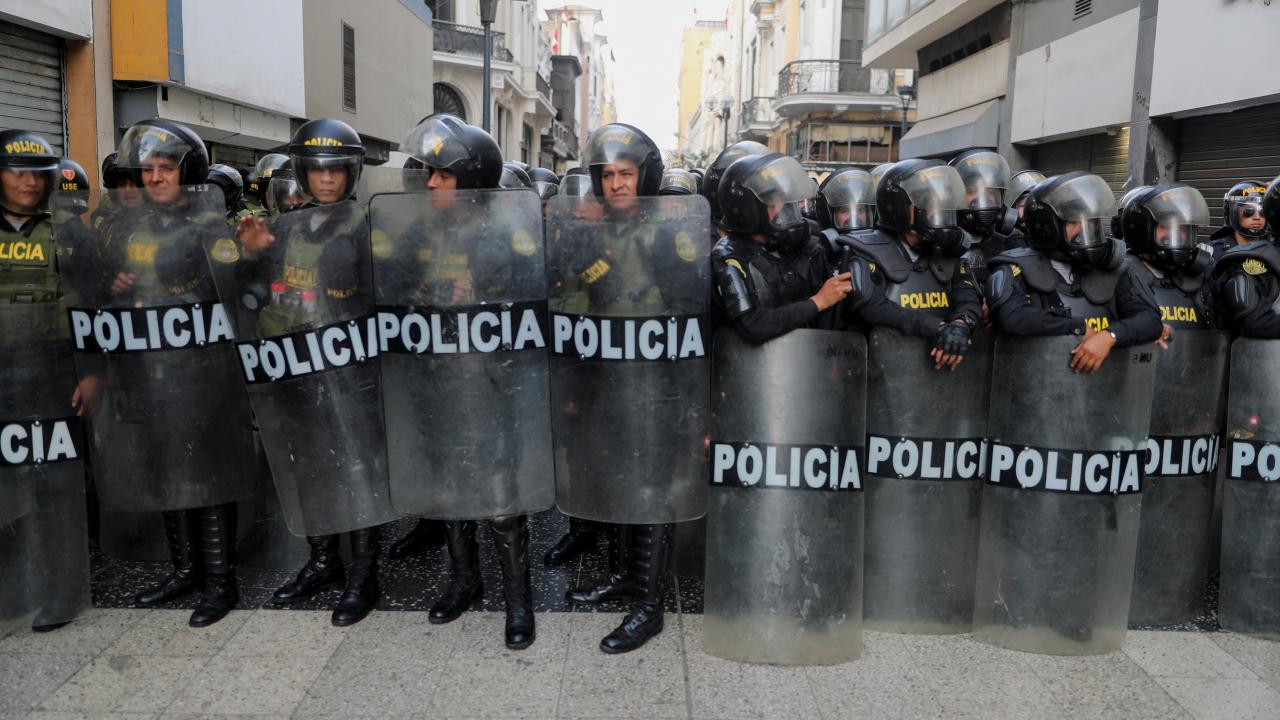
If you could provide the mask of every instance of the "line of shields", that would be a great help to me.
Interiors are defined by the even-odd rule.
[[[879,328],[868,335],[801,329],[758,347],[709,326],[708,211],[702,198],[640,198],[615,209],[589,199],[555,198],[545,211],[530,191],[425,192],[425,175],[401,170],[365,174],[357,203],[297,210],[269,219],[270,244],[248,250],[224,226],[215,189],[189,187],[148,248],[106,249],[64,269],[65,285],[83,288],[50,306],[0,306],[7,357],[32,358],[5,366],[0,568],[23,581],[0,585],[0,618],[6,624],[73,616],[88,603],[82,481],[87,449],[104,516],[181,510],[241,499],[277,537],[340,533],[408,516],[475,520],[548,510],[612,524],[705,521],[705,647],[728,659],[783,664],[830,664],[859,657],[862,627],[912,633],[974,633],[981,641],[1041,653],[1084,654],[1116,650],[1128,626],[1181,623],[1198,616],[1212,555],[1214,491],[1223,436],[1220,622],[1232,630],[1280,637],[1280,397],[1259,369],[1280,363],[1280,343],[1184,331],[1166,351],[1142,347],[1113,354],[1097,375],[1073,375],[1066,364],[1071,338],[997,338],[981,332],[956,373],[933,371],[924,341]],[[65,396],[88,381],[100,386],[82,437]],[[275,488],[265,494],[255,468],[255,427]],[[127,288],[114,281],[124,267],[135,275]]]

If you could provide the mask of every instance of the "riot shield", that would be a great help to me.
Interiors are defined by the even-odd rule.
[[[1280,341],[1237,338],[1232,345],[1226,432],[1230,443],[1223,457],[1227,465],[1223,487],[1220,593],[1218,619],[1227,630],[1280,640],[1280,421],[1280,390],[1275,386],[1274,371],[1280,364]]]
[[[894,329],[878,328],[871,332],[868,353],[866,520],[864,618],[868,628],[892,632],[945,634],[968,632],[971,627],[989,405],[993,334],[979,332],[955,372],[936,370],[929,354],[931,340],[905,336]]]
[[[555,503],[546,346],[546,287],[540,202],[532,192],[488,190],[381,195],[371,199],[370,221],[391,502],[397,513],[453,520],[491,518],[544,511]]]
[[[799,329],[760,346],[750,346],[729,329],[720,329],[714,340],[711,475],[708,497],[704,648],[709,654],[736,661],[797,665],[835,664],[858,658],[862,647],[862,544],[863,540],[862,447],[865,435],[866,341],[860,334]]]
[[[629,198],[607,202],[557,196],[549,202],[546,238],[550,312],[549,333],[554,446],[556,455],[556,503],[565,514],[592,520],[617,523],[668,523],[695,519],[705,513],[709,368],[707,353],[709,225],[707,202],[699,196],[683,197]]]
[[[220,192],[213,186],[158,187],[132,210],[114,191],[106,191],[119,214],[106,226],[100,252],[75,257],[75,263],[60,267],[66,282],[79,286],[79,302],[69,310],[71,337],[81,378],[102,384],[101,402],[91,416],[90,425],[96,487],[101,506],[107,510],[143,512],[205,507],[251,496],[253,483],[242,462],[252,448],[247,406],[233,355],[231,325],[216,293],[202,249],[204,243],[234,250]]]
[[[1208,576],[1215,483],[1226,398],[1226,372],[1229,338],[1225,333],[1190,330],[1177,333],[1167,350],[1159,351],[1149,437],[1146,448],[1142,509],[1129,622],[1131,627],[1169,625],[1189,622],[1202,614],[1205,585]]]
[[[1102,654],[1121,648],[1128,620],[1141,500],[1144,443],[1148,433],[1157,348],[1147,346],[1114,351],[1096,374],[1075,374],[1069,369],[1069,352],[1081,341],[1073,336],[1023,337],[998,336],[992,373],[1001,389],[992,393],[989,421],[989,449],[975,597],[975,637],[980,641],[1024,651],[1064,655]]]
[[[0,418],[0,486],[4,494],[0,502],[0,632],[20,624],[45,625],[70,621],[89,606],[89,571],[84,462],[85,445],[81,421],[71,403],[78,386],[72,354],[65,307],[54,300],[27,304],[0,304]]]
[[[218,290],[235,326],[240,381],[246,385],[286,524],[295,535],[329,535],[378,525],[397,518],[389,501],[377,357],[378,339],[371,284],[368,231],[365,214],[356,202],[347,202],[335,206],[302,208],[266,220],[266,231],[221,252],[215,244],[207,248]]]

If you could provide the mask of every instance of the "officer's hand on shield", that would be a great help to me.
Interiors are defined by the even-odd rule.
[[[845,272],[833,276],[827,279],[817,293],[810,298],[817,307],[820,312],[825,311],[842,301],[852,290],[853,286],[850,272]]]
[[[1164,350],[1167,350],[1172,339],[1173,335],[1173,328],[1168,324],[1163,324],[1162,335],[1155,343]]]
[[[78,382],[71,399],[72,408],[76,408],[76,416],[83,416],[87,412],[91,414],[98,406],[101,398],[103,383],[102,377],[98,375],[89,375]]]
[[[934,346],[930,353],[935,362],[935,370],[947,367],[953,372],[963,359],[963,355],[970,342],[971,328],[962,320],[958,319],[941,325],[935,338]]]
[[[256,254],[266,250],[275,240],[274,235],[269,231],[266,220],[260,217],[250,216],[245,216],[237,223],[236,232],[242,246],[247,252]]]
[[[1100,332],[1088,327],[1084,340],[1071,351],[1072,359],[1070,365],[1074,372],[1081,373],[1096,373],[1112,348],[1115,344],[1115,337],[1109,332]]]
[[[111,294],[114,296],[122,295],[130,291],[136,278],[136,274],[131,272],[119,272],[112,281],[111,290]]]

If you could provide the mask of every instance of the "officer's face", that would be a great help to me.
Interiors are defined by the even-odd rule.
[[[637,166],[629,161],[620,160],[614,163],[603,165],[601,173],[601,183],[606,201],[613,210],[626,210],[635,206],[638,190],[639,171]]]
[[[1024,217],[1026,197],[1024,193],[1024,195],[1016,201],[1014,206],[1018,213],[1020,220]]]
[[[1266,222],[1261,213],[1261,207],[1257,204],[1240,204],[1236,211],[1238,215],[1240,226],[1251,231],[1256,232],[1261,231]]]
[[[122,180],[117,184],[116,191],[116,197],[122,207],[129,209],[133,209],[138,207],[142,204],[143,198],[143,193],[131,179],[126,180]]]
[[[435,209],[444,209],[450,207],[454,204],[454,193],[457,188],[457,175],[452,171],[445,169],[435,169],[431,171],[427,184],[430,195],[430,202]]]
[[[36,172],[28,170],[18,171],[7,168],[0,172],[0,182],[9,206],[13,209],[23,212],[34,212],[41,202],[48,182],[48,177],[42,172]]]
[[[147,159],[141,172],[143,184],[147,195],[154,203],[162,205],[172,204],[178,199],[180,192],[180,181],[181,167],[179,162],[171,157],[156,156]]]
[[[338,202],[342,197],[347,182],[347,169],[343,167],[313,167],[307,169],[308,181],[311,192],[319,204],[330,204]]]
[[[852,210],[850,206],[846,205],[837,208],[833,218],[836,229],[843,229],[851,227]]]

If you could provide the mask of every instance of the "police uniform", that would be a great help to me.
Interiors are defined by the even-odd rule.
[[[1181,268],[1170,268],[1158,267],[1134,254],[1125,256],[1124,265],[1139,282],[1149,287],[1159,309],[1161,321],[1176,330],[1211,330],[1217,327],[1212,295],[1212,284],[1204,272],[1186,272]]]
[[[923,254],[889,231],[878,229],[855,233],[849,246],[861,261],[866,263],[874,289],[858,312],[867,327],[892,327],[907,335],[934,338],[941,324],[961,320],[972,329],[982,322],[982,299],[967,263],[963,258],[949,258],[934,254]]]
[[[1280,338],[1280,251],[1272,241],[1256,240],[1227,250],[1217,261],[1214,270],[1222,316],[1222,326],[1243,337],[1270,339]]]

